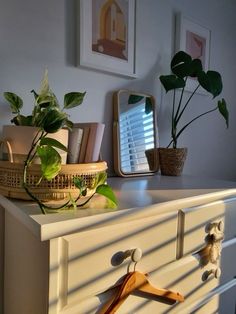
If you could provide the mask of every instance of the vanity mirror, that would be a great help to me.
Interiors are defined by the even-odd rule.
[[[113,134],[114,144],[113,148],[114,164],[114,168],[117,175],[127,177],[125,176],[151,175],[158,171],[159,166],[157,149],[158,145],[157,127],[156,120],[156,110],[154,97],[150,95],[126,90],[119,90],[113,94],[114,115]]]

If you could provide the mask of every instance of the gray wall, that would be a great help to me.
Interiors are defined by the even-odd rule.
[[[7,105],[2,96],[3,91],[9,90],[18,93],[25,101],[25,113],[29,113],[32,107],[32,97],[29,92],[33,88],[37,89],[46,66],[49,70],[49,78],[51,87],[61,102],[65,92],[72,91],[87,91],[86,99],[81,107],[70,110],[73,122],[97,121],[106,122],[106,129],[102,148],[103,158],[107,160],[112,173],[112,143],[111,139],[112,125],[112,91],[122,88],[127,88],[151,93],[156,97],[158,108],[158,119],[161,145],[167,145],[169,140],[170,96],[166,97],[161,89],[158,77],[161,73],[169,73],[169,62],[173,51],[174,13],[181,12],[185,15],[192,18],[212,31],[211,36],[210,66],[222,73],[224,84],[224,95],[230,105],[230,129],[226,130],[223,120],[216,113],[195,123],[182,137],[180,144],[189,148],[189,154],[185,169],[186,174],[203,175],[225,179],[236,180],[236,152],[235,141],[236,127],[233,120],[236,115],[235,96],[235,84],[234,75],[236,68],[233,56],[236,49],[236,38],[235,34],[236,24],[236,3],[232,0],[197,0],[137,0],[137,28],[136,58],[138,75],[138,79],[131,79],[80,68],[76,66],[76,23],[78,19],[75,0],[0,0],[0,102],[1,126],[9,123],[10,113]],[[186,115],[186,119],[195,113],[211,105],[210,98],[201,95],[197,95]]]

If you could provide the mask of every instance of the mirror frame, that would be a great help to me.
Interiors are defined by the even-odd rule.
[[[153,108],[154,140],[154,144],[155,144],[154,148],[158,148],[159,146],[159,142],[157,136],[158,132],[157,123],[157,115],[155,98],[151,95],[146,93],[134,91],[123,89],[122,89],[113,93],[113,153],[114,169],[115,173],[119,176],[126,177],[135,176],[139,176],[154,175],[159,169],[159,163],[156,164],[156,168],[153,170],[146,171],[140,172],[133,172],[127,173],[123,172],[121,168],[120,147],[120,127],[119,122],[120,110],[119,106],[120,94],[125,92],[129,94],[130,95],[137,95],[145,97],[150,97],[152,104]]]

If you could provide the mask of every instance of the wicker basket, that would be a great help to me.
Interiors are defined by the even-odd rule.
[[[44,180],[41,181],[40,185],[36,185],[41,176],[41,172],[40,165],[34,164],[31,165],[27,177],[27,181],[31,188],[30,189],[35,196],[41,200],[62,200],[68,197],[69,193],[75,197],[78,195],[78,190],[73,183],[73,179],[78,176],[83,178],[88,188],[92,187],[97,174],[106,172],[107,166],[106,162],[102,161],[102,162],[83,164],[72,164],[62,165],[61,171],[55,178],[50,181]],[[0,161],[0,193],[3,195],[8,197],[26,200],[30,200],[30,198],[22,187],[23,175],[23,164],[17,163],[13,163],[6,161]]]
[[[182,174],[182,172],[186,158],[187,154],[187,148],[179,148],[173,149],[175,148],[159,148],[159,154],[160,164],[161,174],[163,175],[174,176],[178,176]]]
[[[150,171],[157,172],[159,169],[159,153],[158,148],[151,148],[153,149],[149,149],[145,151],[145,154],[148,162],[149,168]]]

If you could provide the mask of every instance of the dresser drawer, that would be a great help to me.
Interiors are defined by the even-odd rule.
[[[216,265],[210,264],[203,268],[201,268],[197,259],[193,256],[188,256],[181,259],[150,273],[149,278],[150,282],[155,286],[161,288],[167,288],[184,295],[185,299],[184,303],[177,303],[173,305],[164,304],[157,301],[154,298],[146,299],[131,294],[118,310],[118,314],[128,314],[132,313],[139,314],[148,314],[152,313],[159,314],[186,314],[195,313],[204,314],[208,313],[233,314],[236,300],[236,279],[234,279],[235,265],[229,261],[235,260],[236,249],[235,242],[231,245],[223,245],[222,258],[230,262],[227,264],[221,263],[222,273],[221,277],[217,279],[211,274],[206,281],[202,279],[204,273],[212,269],[216,269]],[[97,308],[101,307],[101,302],[106,302],[112,291],[99,294],[99,295],[76,305],[71,313],[76,314],[93,314],[97,313]],[[139,262],[137,267],[139,270]],[[230,263],[230,269],[228,267]]]
[[[203,297],[194,302],[184,309],[184,310],[181,314],[197,313],[198,314],[214,313],[221,314],[235,314],[236,304],[236,279],[233,279],[225,284],[221,284],[215,289],[211,291]]]
[[[223,222],[224,226],[224,239],[227,240],[235,236],[236,236],[236,199],[231,199],[226,201],[219,201],[200,206],[195,207],[186,209],[180,212],[179,219],[179,233],[181,241],[180,246],[180,250],[182,255],[193,253],[197,251],[201,248],[205,246],[205,241],[208,234],[208,228],[209,224]]]
[[[221,314],[235,314],[236,312],[236,279],[234,279],[227,283],[229,287],[231,285],[226,291],[220,294],[219,296],[218,305],[219,303],[218,313]]]
[[[57,251],[59,252],[60,267],[57,271],[59,277],[57,290],[61,291],[60,293],[61,303],[61,313],[63,313],[63,306],[67,308],[87,298],[107,289],[115,284],[117,280],[126,274],[130,258],[127,258],[124,262],[119,265],[116,258],[120,253],[133,248],[141,248],[143,255],[137,266],[145,272],[155,269],[176,259],[176,252],[177,218],[177,213],[171,213],[163,215],[110,226],[90,231],[65,236],[59,239]]]
[[[163,288],[164,287],[180,293],[185,297],[185,301],[182,303],[177,303],[173,305],[170,305],[158,302],[154,300],[147,300],[133,296],[128,298],[119,310],[119,314],[128,314],[132,313],[139,314],[147,314],[151,313],[160,314],[186,314],[195,313],[204,314],[209,313],[230,314],[234,314],[236,303],[236,279],[234,279],[235,265],[231,259],[231,268],[227,269],[222,264],[222,276],[216,279],[211,273],[207,280],[203,280],[203,274],[206,272],[217,268],[217,265],[209,264],[203,268],[199,266],[199,262],[192,256],[186,256],[180,260],[172,263],[156,271],[151,273],[150,280],[154,286]],[[235,258],[236,250],[235,243],[234,245],[223,247],[222,254],[227,260],[233,257]]]
[[[188,314],[192,312],[185,311],[186,308],[191,308],[191,305],[194,301],[202,298],[219,284],[219,280],[211,276],[205,281],[202,280],[202,273],[210,268],[206,267],[205,269],[200,268],[198,260],[193,256],[188,256],[178,261],[173,262],[168,265],[150,273],[149,279],[152,284],[153,285],[160,288],[167,288],[173,291],[178,292],[185,297],[185,301],[182,303],[178,303],[171,305],[155,300],[155,298],[149,298],[149,299],[134,295],[129,296],[119,309],[117,314],[128,314],[132,313],[139,314],[148,314],[152,313],[159,314],[180,314],[184,313]],[[95,314],[96,311],[87,312]],[[99,296],[101,300],[103,298]]]
[[[222,246],[221,259],[220,257],[219,266],[221,268],[221,272],[220,283],[224,284],[229,281],[233,279],[231,278],[236,278],[236,237],[232,239],[224,242]],[[235,295],[235,303],[236,301],[236,293]]]

